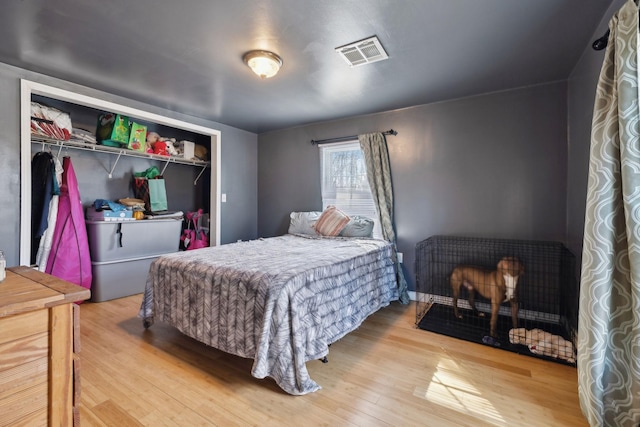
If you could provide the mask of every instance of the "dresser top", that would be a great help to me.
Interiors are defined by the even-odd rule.
[[[16,314],[73,302],[87,300],[90,296],[90,290],[28,267],[21,266],[7,269],[5,281],[0,282],[0,318]]]

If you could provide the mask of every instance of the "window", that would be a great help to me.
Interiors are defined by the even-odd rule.
[[[368,182],[365,163],[359,141],[345,143],[327,144],[320,147],[323,210],[330,205],[334,205],[349,215],[359,215],[373,219],[375,223],[373,237],[382,238],[382,234],[378,215]]]

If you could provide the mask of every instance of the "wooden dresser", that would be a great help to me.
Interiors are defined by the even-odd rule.
[[[0,283],[0,426],[36,425],[67,426],[78,425],[79,387],[79,307],[72,302],[87,300],[90,296],[90,290],[27,267],[15,267],[7,269],[6,279]]]

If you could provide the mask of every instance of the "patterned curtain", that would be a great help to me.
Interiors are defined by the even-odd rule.
[[[383,238],[388,241],[393,243],[395,249],[396,237],[393,224],[393,192],[392,188],[390,164],[386,140],[383,134],[379,132],[359,135],[358,139],[363,152],[367,170],[367,174],[372,195],[377,208],[382,229]],[[401,266],[396,257],[396,271],[400,298],[400,302],[404,304],[409,304],[408,287]]]
[[[577,364],[580,402],[583,413],[592,426],[638,426],[640,421],[640,124],[638,58],[638,7],[633,0],[629,0],[611,20],[609,40],[597,88],[593,120],[583,251],[579,312],[578,360]]]

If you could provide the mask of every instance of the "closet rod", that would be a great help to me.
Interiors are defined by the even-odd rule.
[[[332,138],[319,140],[311,140],[311,144],[316,145],[331,143],[343,142],[350,141],[358,139],[358,135],[351,135],[353,136],[348,136]],[[392,129],[382,132],[383,135],[397,135],[398,132]]]

